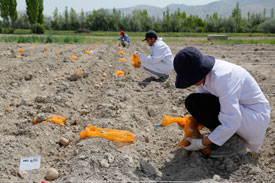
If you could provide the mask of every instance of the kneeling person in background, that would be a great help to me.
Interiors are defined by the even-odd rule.
[[[121,45],[123,47],[127,47],[127,49],[130,45],[130,39],[128,35],[124,33],[126,32],[122,31],[120,33],[121,36],[117,39],[121,42],[119,42],[119,47]]]
[[[141,61],[141,67],[145,72],[151,76],[151,78],[147,78],[147,80],[149,79],[157,81],[162,82],[166,81],[169,77],[170,72],[173,70],[173,56],[171,51],[167,44],[162,41],[162,38],[158,38],[157,34],[156,32],[151,30],[146,33],[145,38],[143,41],[146,41],[149,46],[151,47],[150,50],[150,55],[145,55],[138,53],[138,55]]]

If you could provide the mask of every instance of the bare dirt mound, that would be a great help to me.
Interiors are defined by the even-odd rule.
[[[187,114],[184,105],[184,98],[195,89],[179,90],[174,88],[175,73],[171,74],[169,81],[165,83],[152,82],[147,87],[142,87],[137,84],[148,76],[144,73],[130,65],[130,56],[137,48],[140,52],[149,53],[149,47],[144,44],[134,44],[128,49],[118,50],[117,45],[97,44],[92,45],[30,44],[0,43],[0,50],[0,118],[0,182],[28,182],[27,172],[19,172],[19,162],[21,157],[41,156],[41,168],[33,171],[34,182],[39,183],[44,180],[47,170],[52,167],[58,170],[60,177],[52,182],[115,181],[190,181],[213,182],[272,182],[275,178],[275,140],[274,133],[275,77],[274,73],[275,65],[275,46],[261,45],[217,45],[181,44],[177,43],[169,44],[174,54],[186,46],[196,46],[204,53],[239,64],[248,69],[259,83],[271,105],[272,112],[270,125],[259,158],[255,158],[249,153],[243,157],[238,155],[229,158],[213,159],[206,157],[200,152],[187,152],[183,150],[176,150],[176,145],[183,137],[183,132],[174,125],[163,128],[155,128],[161,121],[161,115],[181,116]],[[87,125],[92,125],[104,128],[127,130],[133,132],[136,138],[135,143],[122,147],[118,147],[111,142],[100,138],[90,138],[79,140],[79,134]],[[46,119],[50,115],[60,115],[66,117],[73,116],[62,126],[48,122],[42,125],[41,121]],[[60,145],[59,141],[62,137],[67,138],[71,143],[67,146]],[[93,54],[89,55],[84,53],[90,46],[94,46]],[[118,70],[125,71],[125,77],[113,75]],[[120,56],[126,58],[129,62],[118,62]],[[38,117],[38,124],[34,126],[33,121],[34,116]],[[117,51],[125,51],[126,55],[119,56]],[[74,74],[79,70],[84,71],[80,75]],[[16,52],[21,48],[26,50],[22,53]],[[71,56],[76,56],[78,60],[73,60]],[[43,47],[48,45],[48,51]],[[20,54],[21,58],[15,56]]]

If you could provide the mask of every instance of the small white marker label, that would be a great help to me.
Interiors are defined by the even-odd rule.
[[[40,167],[40,157],[28,157],[26,158],[21,158],[20,163],[20,167],[19,169],[23,171],[26,170],[30,170],[39,169]]]

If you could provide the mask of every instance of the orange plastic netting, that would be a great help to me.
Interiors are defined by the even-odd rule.
[[[118,55],[125,55],[126,53],[122,51],[118,52]]]
[[[72,56],[71,59],[73,60],[77,60],[80,59],[76,56]]]
[[[91,52],[87,50],[86,52],[85,50],[85,54],[86,54],[90,55],[91,53]]]
[[[115,72],[116,75],[124,77],[122,76],[125,76],[125,73],[123,71],[119,70]]]
[[[79,75],[83,73],[83,71],[81,70],[77,70],[77,72]]]
[[[131,57],[132,63],[131,64],[136,68],[140,68],[141,64],[141,62],[138,56],[138,54],[133,54]]]
[[[38,122],[37,121],[37,117],[34,117],[33,122],[35,126]]]
[[[128,62],[129,61],[125,58],[119,58],[119,62],[122,62],[120,61],[124,62]]]
[[[191,116],[185,115],[187,116],[181,117],[174,117],[163,115],[162,117],[162,121],[161,126],[167,126],[174,123],[177,123],[184,128],[184,137],[177,146],[179,148],[183,146],[189,146],[190,144],[190,142],[185,139],[189,137],[191,138],[198,139],[202,138],[200,131],[203,127],[203,125],[199,123],[196,119]],[[211,153],[211,149],[210,147],[206,147],[206,148],[201,150],[203,153],[208,155]]]
[[[88,125],[85,129],[85,130],[80,133],[80,138],[82,139],[86,137],[100,137],[104,138],[108,140],[120,142],[134,142],[135,140],[133,133],[129,132],[129,131],[113,129],[107,129],[99,128],[95,126]]]
[[[42,121],[42,125],[43,124],[47,122],[53,122],[59,124],[59,125],[64,126],[64,124],[68,119],[69,118],[65,118],[61,116],[56,116],[52,115],[48,117],[51,118],[44,121]]]

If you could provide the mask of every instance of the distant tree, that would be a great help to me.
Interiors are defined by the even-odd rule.
[[[16,0],[0,0],[0,8],[1,16],[3,20],[4,26],[4,28],[9,28],[7,27],[11,26],[11,29],[8,29],[8,33],[13,33],[15,25],[15,23],[18,17],[17,10],[16,11],[17,4]]]
[[[64,18],[63,29],[67,30],[71,29],[69,27],[69,14],[68,7],[65,7],[64,14]]]
[[[44,21],[43,8],[43,0],[26,0],[27,10],[27,12],[26,10],[29,20],[29,21],[32,26],[32,33],[43,34],[45,30],[44,24],[43,26]]]
[[[252,13],[248,22],[248,32],[256,32],[260,31],[258,29],[259,23],[260,25],[263,21],[264,23],[264,20],[262,14],[260,13],[254,14],[256,13]]]
[[[172,14],[171,15],[171,28],[173,32],[180,32],[182,28],[183,21],[181,21],[181,16],[180,9],[176,9],[178,10],[176,11]]]
[[[18,17],[16,22],[15,23],[15,27],[13,28],[20,29],[30,29],[31,27],[31,25],[30,25],[28,17],[26,13],[24,12],[20,12],[22,13],[18,13]]]
[[[109,24],[111,19],[109,14],[107,10],[103,9],[98,9],[100,10],[94,10],[92,14],[92,21],[91,26],[92,30],[103,31],[107,31],[109,28]]]
[[[130,25],[130,21],[131,17],[129,16],[121,15],[121,18],[119,24],[119,30],[132,31]]]
[[[142,31],[142,27],[141,16],[140,11],[142,10],[134,10],[132,13],[132,15],[130,19],[130,23],[129,21],[130,25],[131,31],[139,32]]]
[[[122,16],[120,11],[118,11],[114,8],[112,12],[111,18],[111,22],[113,22],[111,25],[112,30],[115,31],[119,31],[121,28],[121,30],[125,28],[122,26],[121,21]]]
[[[83,29],[87,26],[85,25],[86,21],[86,16],[83,9],[82,9],[80,14],[79,23],[80,21],[79,25],[80,23],[80,28]]]
[[[153,24],[152,20],[148,15],[148,14],[147,10],[142,10],[144,11],[139,11],[139,15],[141,20],[141,30],[143,31],[147,31],[151,29],[152,29],[152,22]]]
[[[58,8],[56,7],[53,13],[53,20],[51,22],[51,28],[54,28],[52,29],[58,30],[60,26],[58,19],[59,21],[59,17]]]
[[[43,23],[46,29],[47,30],[53,29],[52,28],[51,24],[52,18],[51,16],[50,16],[44,16],[44,23]]]
[[[275,33],[275,18],[273,17],[274,18],[270,18],[265,21],[259,25],[259,29],[261,32],[270,33]]]
[[[263,14],[263,18],[266,19],[266,8],[264,8]]]
[[[64,30],[64,21],[63,17],[59,12],[57,7],[56,7],[53,13],[53,17],[50,23],[51,24],[51,28],[55,30],[61,30],[63,28]]]
[[[225,18],[221,19],[222,26],[223,28],[223,32],[234,32],[234,19],[231,17],[227,18]]]
[[[271,9],[271,13],[270,17],[273,18],[274,16],[274,8]]]
[[[15,23],[18,17],[17,10],[16,11],[17,4],[16,0],[9,0],[8,3],[9,11],[9,15],[11,22],[12,27],[14,30]]]
[[[39,0],[26,0],[27,10],[27,14],[29,18],[29,20],[31,24],[32,25],[36,24],[38,19],[39,7],[38,9]]]
[[[6,29],[9,25],[9,11],[8,4],[8,0],[0,0],[0,6],[1,16],[3,20],[3,24]]]
[[[168,6],[165,12],[163,12],[163,20],[162,24],[163,30],[164,32],[168,32],[171,31],[171,27],[170,16],[170,12]]]
[[[44,9],[43,0],[38,0],[38,16],[37,23],[42,24],[44,24],[44,18],[43,11]]]
[[[155,19],[153,16],[152,21],[153,21],[152,30],[155,30],[157,32],[161,32],[162,30],[162,20],[159,18],[158,17],[155,21]]]
[[[239,7],[239,2],[237,2],[236,5],[235,9],[232,11],[232,15],[231,16],[233,17],[234,21],[234,31],[237,32],[241,32],[241,22],[242,18],[241,15],[241,11]]]
[[[76,12],[72,7],[70,10],[70,14],[69,15],[70,19],[68,20],[70,20],[70,24],[71,30],[77,30],[79,28],[78,17],[77,13]]]

